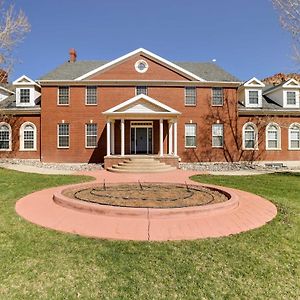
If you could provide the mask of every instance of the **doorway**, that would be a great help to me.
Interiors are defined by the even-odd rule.
[[[152,154],[153,152],[153,122],[145,121],[132,121],[131,124],[131,154]]]

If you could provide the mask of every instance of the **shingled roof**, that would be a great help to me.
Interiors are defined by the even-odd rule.
[[[72,63],[67,62],[59,66],[54,70],[39,78],[39,80],[73,80],[97,68],[102,66],[109,61],[77,61]],[[214,63],[187,62],[175,62],[173,63],[200,77],[208,81],[240,82],[240,80],[234,76],[224,70],[220,67]]]

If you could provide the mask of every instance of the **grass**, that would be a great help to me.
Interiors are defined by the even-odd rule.
[[[152,243],[107,241],[90,239],[48,230],[29,223],[18,216],[14,209],[15,203],[20,197],[33,191],[53,186],[88,180],[84,177],[35,175],[0,169],[0,299],[300,299],[300,271],[299,267],[300,255],[300,174],[280,174],[243,177],[203,176],[196,176],[192,179],[197,181],[234,187],[256,193],[271,200],[279,209],[279,214],[274,220],[264,227],[241,234],[220,239],[212,239],[184,242]]]

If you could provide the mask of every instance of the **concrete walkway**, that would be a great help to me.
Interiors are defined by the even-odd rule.
[[[64,187],[58,187],[36,192],[21,199],[16,203],[16,210],[18,214],[27,220],[38,225],[60,231],[96,238],[127,240],[152,241],[188,240],[212,237],[221,237],[242,232],[262,226],[274,218],[277,213],[276,207],[270,202],[256,195],[238,190],[220,187],[238,198],[238,206],[228,210],[215,211],[211,210],[197,214],[189,214],[179,217],[173,216],[161,218],[148,213],[143,217],[133,217],[130,213],[126,215],[97,214],[64,207],[53,202],[53,194],[63,191]],[[171,172],[155,174],[123,174],[111,173],[106,171],[80,172],[80,174],[96,177],[95,183],[101,184],[105,179],[105,183],[134,182],[163,182],[196,184],[189,180],[189,176],[200,172],[175,170]]]

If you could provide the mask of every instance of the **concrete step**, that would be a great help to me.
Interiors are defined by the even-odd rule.
[[[112,167],[116,169],[125,169],[129,170],[134,169],[163,169],[171,167],[165,164],[160,164],[162,165],[150,165],[146,166],[140,165],[113,165]]]
[[[172,171],[176,170],[176,168],[171,166],[166,169],[147,169],[149,170],[143,169],[123,169],[113,168],[108,168],[107,170],[111,172],[124,173],[156,173],[163,172]]]
[[[153,158],[132,158],[125,160],[124,161],[114,165],[106,170],[113,172],[126,173],[148,173],[163,172],[176,170],[176,167],[173,167],[168,165]]]

